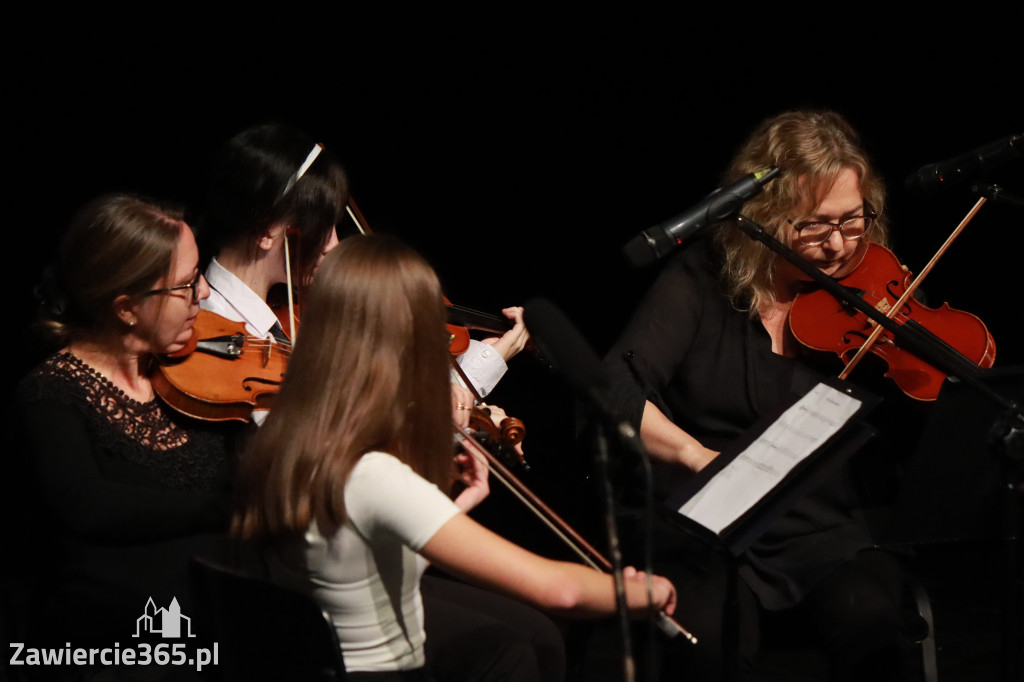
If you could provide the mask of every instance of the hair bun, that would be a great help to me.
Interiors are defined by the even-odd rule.
[[[33,290],[33,294],[39,306],[46,315],[58,319],[62,319],[66,317],[71,304],[68,296],[60,281],[55,263],[44,267],[40,280]]]

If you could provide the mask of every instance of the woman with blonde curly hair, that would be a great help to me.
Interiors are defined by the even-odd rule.
[[[762,417],[811,389],[820,378],[787,325],[794,298],[808,284],[806,274],[732,225],[720,224],[669,261],[607,357],[617,407],[632,420],[663,474],[655,478],[669,489],[714,460],[719,451]],[[836,679],[892,678],[897,672],[900,571],[891,557],[876,550],[856,512],[857,502],[842,478],[836,476],[797,502],[741,556],[737,592],[740,654],[747,669],[757,649],[758,615],[768,612],[794,614],[813,624]],[[885,190],[855,131],[843,117],[832,111],[789,111],[762,122],[741,147],[722,178],[723,185],[766,167],[778,167],[781,174],[741,208],[741,214],[756,222],[824,274],[840,279],[858,267],[869,242],[886,242]],[[680,652],[683,665],[705,680],[723,676],[724,608],[728,568],[714,558],[693,559],[703,551],[666,526],[655,563],[701,608],[689,621],[702,646]]]

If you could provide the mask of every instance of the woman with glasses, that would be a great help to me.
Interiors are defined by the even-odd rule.
[[[231,427],[193,421],[171,410],[156,397],[148,374],[156,356],[181,350],[190,339],[201,301],[209,292],[199,269],[199,254],[193,234],[179,212],[132,196],[117,195],[100,198],[82,208],[62,238],[56,264],[42,285],[40,329],[58,350],[22,380],[17,392],[16,415],[30,451],[24,484],[33,490],[36,547],[31,548],[34,589],[27,646],[113,647],[143,640],[132,640],[138,618],[157,609],[170,608],[175,599],[185,615],[193,614],[187,576],[189,558],[198,553],[219,552],[228,527],[230,508],[227,489]],[[171,672],[171,667],[132,670],[147,679]],[[45,679],[60,679],[59,670],[40,669]],[[71,667],[68,672],[88,679],[87,667]]]
[[[809,390],[820,378],[788,328],[788,317],[795,296],[808,285],[806,274],[730,224],[721,224],[671,258],[634,313],[626,329],[607,355],[616,405],[635,423],[660,472],[656,477],[662,496],[713,460],[721,449],[764,415]],[[745,670],[758,647],[758,616],[768,612],[807,622],[829,656],[832,679],[892,679],[898,672],[899,569],[889,556],[870,549],[873,544],[855,512],[856,503],[843,480],[828,482],[798,501],[745,552],[738,564],[737,606],[725,607],[727,581],[732,569],[676,532],[664,529],[655,546],[655,568],[666,572],[679,588],[683,603],[701,603],[701,614],[686,614],[701,645],[671,650],[667,669],[676,674],[682,668],[698,675],[692,679],[719,679],[724,675],[723,641],[725,616],[738,612],[738,645]],[[791,111],[763,121],[741,147],[722,178],[722,185],[771,166],[782,172],[740,211],[825,274],[840,279],[856,269],[869,242],[886,243],[885,191],[854,130],[839,114],[826,111]]]

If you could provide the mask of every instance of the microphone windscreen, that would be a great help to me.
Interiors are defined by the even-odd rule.
[[[659,257],[658,251],[656,251],[652,242],[645,231],[640,233],[628,242],[623,248],[623,254],[628,264],[635,268],[642,268],[647,266],[656,261]]]
[[[557,306],[545,298],[533,298],[524,305],[524,321],[541,353],[547,359],[554,371],[561,375],[571,388],[581,397],[593,402],[603,403],[602,396],[608,385],[608,378],[597,354],[578,330]]]

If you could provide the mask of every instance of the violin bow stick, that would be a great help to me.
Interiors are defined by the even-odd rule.
[[[611,573],[614,565],[573,529],[541,500],[491,453],[473,437],[455,427],[454,434],[457,443],[473,455],[486,461],[489,472],[517,498],[571,550],[588,566],[604,573]],[[671,617],[660,611],[657,615],[657,624],[664,633],[671,637],[681,635],[694,645],[698,642],[697,638]]]
[[[578,555],[583,563],[596,570],[609,574],[613,569],[611,562],[577,533],[553,511],[538,498],[485,448],[471,436],[455,429],[455,438],[461,446],[487,461],[489,471],[518,498],[574,552]],[[671,637],[681,635],[694,645],[698,642],[697,638],[674,619],[663,612],[658,612],[657,617],[657,624],[664,633]]]
[[[291,266],[288,237],[288,229],[283,233],[286,276],[286,285],[288,301],[289,321],[289,337],[294,345],[295,339],[295,315]],[[297,170],[289,179],[281,195],[282,198],[288,194],[296,184],[304,175],[325,147],[321,143],[316,143]]]
[[[371,233],[371,231],[366,220],[352,197],[350,195],[346,204],[346,211],[360,233],[365,236]]]
[[[289,325],[288,336],[294,346],[296,340],[295,327],[295,313],[293,291],[293,283],[291,269],[291,260],[290,256],[288,235],[286,230],[282,236],[284,240],[284,253],[286,277],[286,287],[288,307]]]
[[[903,307],[933,268],[937,261],[941,258],[967,225],[974,217],[987,200],[986,197],[981,197],[970,210],[928,263],[915,278],[895,304],[886,313],[886,317],[892,319]],[[839,375],[838,379],[845,380],[874,344],[883,330],[882,325],[877,325],[854,356]]]

